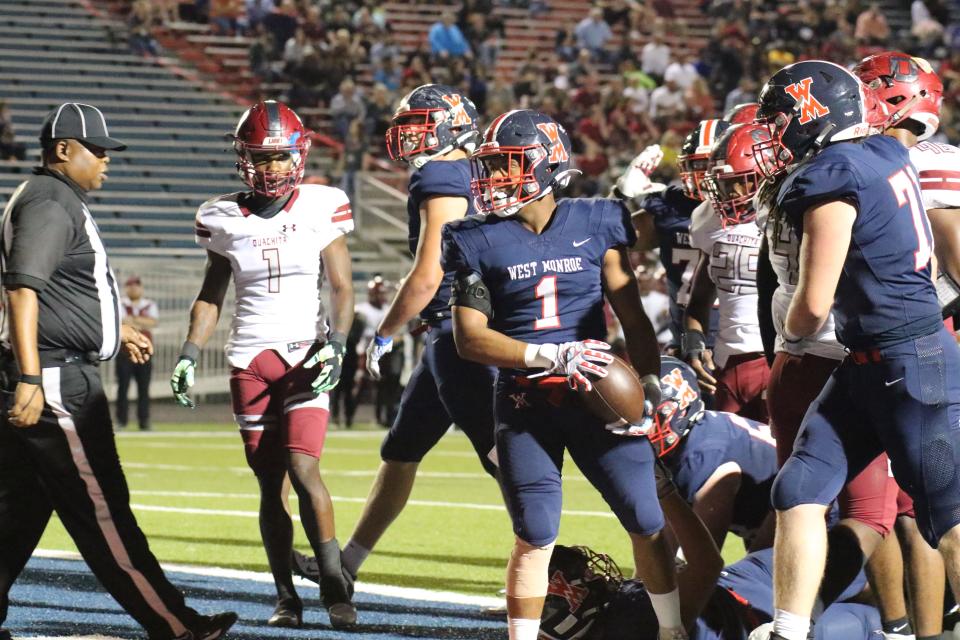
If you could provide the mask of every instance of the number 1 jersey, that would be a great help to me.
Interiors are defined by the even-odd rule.
[[[337,238],[351,232],[354,226],[350,204],[345,193],[339,189],[320,185],[300,185],[280,212],[269,218],[259,217],[241,205],[242,192],[218,197],[203,204],[197,213],[195,226],[196,240],[199,245],[228,259],[232,267],[236,296],[236,305],[229,339],[225,348],[227,359],[233,367],[245,368],[256,355],[266,349],[274,349],[290,364],[300,361],[307,347],[327,332],[326,320],[320,297],[323,275],[321,251]]]

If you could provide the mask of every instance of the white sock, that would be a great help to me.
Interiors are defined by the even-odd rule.
[[[540,626],[540,619],[508,618],[508,625],[509,640],[537,640]]]
[[[648,591],[648,594],[657,617],[659,626],[663,628],[671,629],[683,626],[681,615],[678,589],[675,588],[673,591],[662,594],[655,594]]]
[[[810,626],[810,618],[798,615],[779,609],[775,609],[773,620],[773,632],[781,636],[786,640],[806,640]]]
[[[364,547],[352,539],[342,548],[341,559],[342,566],[353,576],[358,575],[360,567],[371,552],[371,550]]]

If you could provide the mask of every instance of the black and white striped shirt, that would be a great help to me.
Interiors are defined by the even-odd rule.
[[[101,360],[113,358],[119,350],[120,298],[116,280],[110,267],[100,234],[86,203],[86,193],[67,176],[39,167],[34,175],[16,189],[4,211],[2,227],[2,283],[6,288],[27,287],[37,292],[39,306],[38,347],[41,352],[62,349],[98,353]]]

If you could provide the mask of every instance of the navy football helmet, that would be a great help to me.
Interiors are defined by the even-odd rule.
[[[805,161],[831,143],[862,138],[879,132],[885,122],[876,114],[884,112],[877,98],[853,73],[834,63],[818,60],[808,60],[789,65],[774,74],[761,90],[756,118],[758,123],[764,124],[770,129],[770,140],[760,143],[755,147],[758,158],[757,164],[767,177],[773,177],[786,171],[789,166]],[[771,164],[766,156],[769,150],[773,151]]]
[[[403,98],[393,117],[393,125],[386,131],[386,148],[391,159],[407,162],[419,169],[433,158],[456,149],[464,149],[468,154],[473,152],[480,139],[479,122],[479,113],[470,99],[451,87],[439,84],[426,84],[416,88]]]
[[[660,374],[661,402],[657,409],[656,420],[656,429],[648,437],[658,456],[663,457],[679,445],[682,439],[690,430],[693,424],[703,416],[705,408],[695,373],[691,367],[679,359],[669,356],[662,356],[661,361]]]
[[[600,619],[612,599],[617,593],[623,580],[620,570],[610,556],[597,553],[584,546],[571,547],[556,545],[553,550],[548,569],[549,585],[541,616],[540,637],[551,640],[572,640],[585,637],[597,637],[596,633],[588,633]]]
[[[709,156],[714,144],[727,129],[732,126],[730,122],[718,119],[702,120],[691,133],[686,136],[677,159],[683,191],[689,198],[702,201],[704,197],[701,188],[701,183],[708,167]]]
[[[562,126],[547,115],[531,110],[524,109],[511,111],[498,116],[487,129],[480,145],[470,160],[473,172],[472,189],[478,211],[505,216],[513,215],[525,205],[567,185],[574,174],[579,172],[572,168],[572,151],[570,138]]]

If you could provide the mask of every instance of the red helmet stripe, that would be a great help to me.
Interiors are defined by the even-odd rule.
[[[511,110],[497,117],[493,122],[488,129],[487,136],[485,142],[493,142],[496,138],[500,126],[506,118],[518,110]]]

